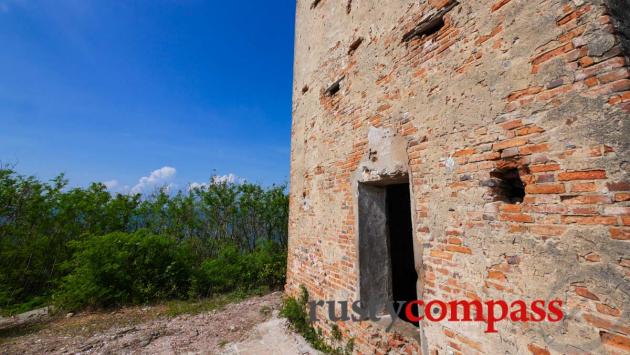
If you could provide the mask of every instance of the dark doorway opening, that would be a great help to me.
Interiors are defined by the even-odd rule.
[[[378,314],[387,315],[389,307],[393,302],[409,302],[417,299],[417,287],[418,277],[415,266],[412,217],[411,211],[410,186],[406,177],[393,182],[358,183],[359,264],[360,300],[367,306],[374,309]],[[399,318],[416,326],[419,325],[407,319],[404,306],[399,313]],[[413,307],[413,314],[417,316],[417,307]],[[394,304],[396,310],[398,305]]]
[[[413,242],[413,229],[411,215],[411,205],[409,184],[387,185],[386,190],[387,221],[389,232],[389,244],[392,281],[392,296],[394,301],[401,302],[409,302],[417,299],[416,284],[418,277],[415,266]],[[409,321],[403,308],[399,314],[400,318],[417,326],[419,324]],[[417,307],[413,307],[414,316],[418,317],[418,312]]]

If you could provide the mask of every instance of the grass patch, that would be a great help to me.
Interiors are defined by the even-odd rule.
[[[257,289],[247,291],[243,290],[239,290],[225,294],[215,296],[210,298],[193,300],[178,300],[170,301],[165,303],[166,309],[165,315],[169,317],[174,317],[185,314],[195,315],[219,309],[229,304],[239,302],[253,296],[261,296],[269,292],[269,290],[265,288],[259,288]]]
[[[4,317],[8,317],[23,313],[44,307],[50,302],[50,298],[46,296],[47,297],[33,297],[28,301],[23,303],[11,305],[5,307],[0,309],[0,316]]]
[[[9,340],[9,339],[29,335],[35,333],[45,328],[47,324],[39,323],[30,323],[32,324],[27,324],[19,326],[13,327],[9,327],[4,329],[0,329],[0,344],[1,344]]]

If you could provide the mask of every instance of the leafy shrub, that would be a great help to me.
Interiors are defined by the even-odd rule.
[[[0,313],[12,314],[48,304],[53,293],[56,300],[72,307],[113,305],[176,297],[196,297],[223,290],[242,289],[263,286],[273,288],[283,286],[288,230],[288,198],[285,185],[266,187],[251,183],[235,184],[211,180],[207,185],[171,194],[161,188],[149,195],[111,194],[103,184],[96,183],[84,188],[69,188],[67,180],[61,175],[47,182],[32,177],[19,175],[12,168],[0,166]],[[237,250],[223,250],[227,243]],[[235,266],[226,267],[230,260],[237,261]]]
[[[250,253],[239,251],[235,245],[224,246],[217,258],[208,260],[203,263],[196,282],[200,294],[205,295],[228,292],[239,289],[246,289],[262,286],[272,288],[278,288],[284,284],[286,268],[286,251],[269,242],[263,244]]]
[[[81,242],[72,242],[76,252],[71,260],[66,266],[72,269],[71,273],[64,278],[60,291],[54,296],[57,303],[63,307],[71,309],[87,306],[107,306],[147,302],[152,300],[185,296],[188,287],[191,274],[191,267],[184,252],[173,238],[151,234],[146,231],[139,231],[131,234],[119,232],[91,238]]]

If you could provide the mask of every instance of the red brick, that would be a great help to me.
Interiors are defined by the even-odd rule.
[[[530,232],[537,235],[546,236],[559,236],[563,234],[566,230],[566,227],[562,226],[546,225],[536,225],[530,227]]]
[[[623,91],[630,90],[630,79],[623,79],[613,82],[599,85],[590,89],[585,95],[591,97],[610,94]]]
[[[599,301],[599,299],[595,294],[591,292],[585,287],[584,287],[579,286],[575,288],[576,295],[577,294],[582,297],[593,300]]]
[[[571,192],[595,192],[596,190],[596,184],[592,182],[587,182],[589,183],[573,183],[571,186]]]
[[[596,216],[588,216],[590,217],[582,216],[562,216],[562,223],[573,223],[583,225],[614,225],[618,222],[616,217]]]
[[[585,69],[578,72],[576,76],[576,80],[582,80],[591,76],[616,68],[624,67],[626,65],[625,58],[621,57],[614,57]]]
[[[539,184],[535,185],[526,185],[526,193],[535,194],[560,194],[565,192],[565,186],[562,184]]]
[[[568,214],[575,215],[600,215],[599,210],[597,207],[587,206],[583,206],[577,205],[579,206],[572,206],[569,210]]]
[[[453,157],[467,156],[476,153],[476,149],[472,148],[468,148],[470,149],[464,149],[456,151],[453,155]]]
[[[547,349],[534,344],[529,344],[528,346],[528,350],[534,355],[550,355],[550,353]]]
[[[446,235],[449,236],[461,236],[463,234],[461,230],[455,229],[450,229],[446,230]]]
[[[630,182],[624,181],[620,181],[622,182],[617,182],[607,183],[607,187],[609,191],[630,191]]]
[[[601,313],[616,317],[620,316],[621,312],[619,309],[609,306],[605,304],[598,303],[596,306],[597,311]]]
[[[461,342],[478,351],[483,353],[483,350],[480,344],[470,339],[459,334],[457,335],[457,339]]]
[[[439,10],[448,5],[453,1],[449,0],[429,0],[428,3],[434,8],[438,10]]]
[[[376,110],[378,112],[382,112],[387,110],[392,107],[390,104],[383,104],[379,106]]]
[[[447,251],[455,252],[460,253],[468,254],[472,254],[472,250],[470,248],[458,245],[447,245],[446,248]]]
[[[609,72],[602,74],[597,77],[600,82],[602,83],[606,83],[613,82],[619,80],[628,78],[630,76],[629,73],[628,69],[624,67],[625,68],[619,68]]]
[[[615,105],[620,103],[623,102],[622,96],[618,95],[620,96],[614,96],[609,99],[608,102],[611,105]]]
[[[506,281],[507,278],[503,272],[495,270],[490,270],[488,273],[488,278],[502,281]]]
[[[560,26],[565,24],[580,17],[585,13],[589,11],[590,11],[591,7],[590,5],[585,5],[581,7],[572,12],[565,16],[561,19],[556,22]]]
[[[516,139],[506,140],[493,144],[493,150],[501,150],[513,147],[516,147],[524,145],[527,143],[527,139],[521,138],[514,138]]]
[[[601,332],[600,337],[603,344],[610,347],[614,348],[619,349],[627,353],[630,353],[630,338],[625,336],[610,333],[606,332]]]
[[[523,124],[522,120],[518,119],[516,120],[514,120],[503,123],[500,125],[503,129],[508,130],[510,130],[516,128],[521,127]]]
[[[630,327],[626,325],[614,323],[606,319],[600,318],[591,314],[584,314],[583,317],[586,322],[595,327],[602,329],[614,331],[621,332],[628,334],[630,334]]]
[[[503,221],[515,222],[524,223],[533,223],[534,219],[530,216],[525,214],[515,213],[504,213],[500,214],[499,219]]]
[[[605,179],[606,177],[606,172],[603,170],[592,170],[588,171],[582,171],[564,172],[557,175],[560,181],[580,180],[584,180]]]
[[[590,66],[595,63],[594,62],[593,58],[585,56],[583,57],[581,57],[578,61],[581,67],[586,67]]]
[[[562,202],[566,204],[598,204],[611,203],[610,197],[603,195],[577,195],[579,196],[562,197]]]
[[[526,155],[534,153],[546,152],[549,151],[549,145],[545,143],[544,144],[530,145],[529,145],[519,148],[521,154]]]
[[[502,212],[511,212],[509,213],[521,212],[522,208],[523,207],[519,204],[501,204],[503,205],[499,206],[499,210]]]
[[[529,126],[527,127],[520,128],[516,131],[516,135],[519,136],[523,136],[535,133],[540,133],[546,131],[542,128],[537,126]]]
[[[547,101],[561,94],[569,92],[575,89],[573,84],[568,84],[566,85],[565,85],[548,90],[541,93],[537,96],[537,100],[540,101]]]
[[[462,243],[462,239],[454,237],[450,237],[446,239],[449,244],[461,245]]]
[[[509,226],[508,232],[513,234],[516,233],[523,233],[527,231],[527,227],[526,227],[522,225],[515,225],[513,224]]]
[[[630,240],[630,229],[628,228],[610,228],[609,231],[612,239],[619,240]]]
[[[598,254],[594,253],[589,253],[589,254],[585,256],[585,260],[589,261],[590,262],[597,262],[601,261],[601,257]]]
[[[541,54],[536,57],[537,58],[532,59],[532,65],[538,65],[543,63],[551,59],[560,55],[568,52],[574,48],[572,43],[568,43],[556,48]]]
[[[612,92],[618,92],[623,91],[630,90],[630,80],[628,79],[624,79],[616,81],[607,84],[607,88],[608,86],[610,88]]]
[[[613,96],[608,100],[608,104],[612,105],[616,105],[622,102],[622,100],[621,96]]]
[[[599,20],[600,24],[607,24],[611,23],[611,17],[606,15],[602,15],[604,16],[600,16]]]
[[[558,164],[548,164],[544,165],[533,165],[529,167],[530,171],[534,173],[540,172],[544,172],[560,170],[560,165]]]
[[[539,93],[544,89],[541,87],[531,87],[529,88],[512,92],[507,98],[508,102],[511,102],[516,100],[522,97],[527,96],[534,95]]]
[[[623,193],[619,193],[615,194],[614,200],[617,202],[628,201],[630,200],[630,193],[621,192]]]
[[[440,259],[451,260],[452,258],[452,254],[450,253],[438,250],[431,250],[430,255],[432,257],[438,258]]]
[[[597,78],[593,77],[589,77],[583,82],[589,87],[593,87],[599,84],[599,82]]]

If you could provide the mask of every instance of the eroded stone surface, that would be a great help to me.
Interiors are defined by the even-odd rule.
[[[404,36],[454,2],[449,0],[343,1],[321,0],[314,8],[311,1],[298,1],[296,37],[292,141],[289,264],[287,291],[296,295],[304,284],[314,299],[355,301],[360,296],[358,239],[358,183],[381,181],[407,174],[411,183],[416,261],[420,272],[418,292],[423,299],[506,300],[562,299],[566,304],[567,320],[551,324],[500,322],[498,334],[486,334],[484,324],[447,322],[421,323],[422,344],[368,323],[338,322],[345,342],[353,337],[359,352],[389,351],[433,354],[466,353],[622,353],[630,351],[630,209],[629,146],[630,78],[627,59],[629,14],[627,0],[461,1],[443,17],[444,26],[428,36]],[[488,183],[494,170],[517,169],[527,191],[522,203],[499,202]],[[325,89],[342,77],[338,91],[330,96]],[[332,322],[320,324],[328,338],[331,334]]]

